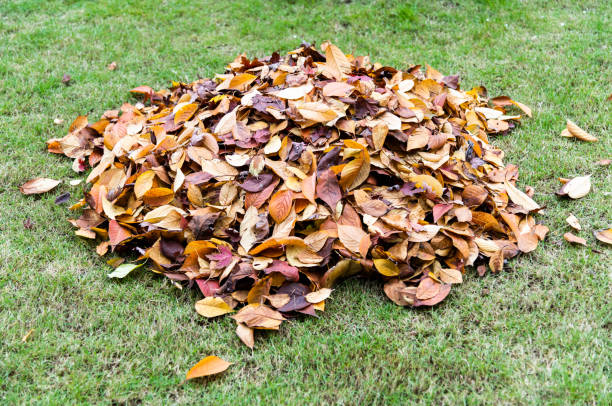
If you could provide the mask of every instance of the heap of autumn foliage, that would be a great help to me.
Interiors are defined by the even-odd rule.
[[[208,318],[234,312],[238,335],[246,345],[253,346],[253,329],[277,329],[285,319],[322,310],[334,284],[354,275],[381,278],[386,296],[401,306],[433,306],[445,298],[470,265],[480,273],[501,271],[506,259],[534,250],[549,230],[531,217],[541,207],[531,199],[533,188],[526,193],[517,188],[518,167],[503,164],[504,152],[489,143],[489,134],[507,134],[530,108],[505,96],[489,100],[484,87],[461,91],[457,76],[444,76],[431,67],[413,66],[404,71],[370,62],[367,56],[346,55],[332,44],[323,43],[321,52],[306,43],[288,54],[250,60],[242,54],[227,66],[226,73],[191,83],[173,83],[171,89],[156,91],[145,85],[132,90],[143,101],[105,112],[100,120],[90,124],[86,116],[77,117],[64,138],[48,140],[48,151],[73,157],[75,171],[93,167],[87,179],[92,187],[72,209],[84,209],[79,218],[71,221],[81,237],[101,240],[96,250],[102,256],[111,250],[125,256],[137,253],[150,268],[179,284],[198,287],[205,297],[195,304],[197,312]],[[123,276],[137,265],[123,265],[115,276]]]

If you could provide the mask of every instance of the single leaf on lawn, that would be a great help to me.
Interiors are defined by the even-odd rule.
[[[195,378],[212,375],[220,373],[226,370],[232,364],[216,356],[208,356],[203,359],[196,364],[187,372],[186,376],[186,380],[189,380]]]
[[[129,274],[129,273],[138,268],[142,266],[144,263],[139,264],[125,263],[120,265],[119,265],[114,271],[107,275],[110,278],[123,278]]]
[[[26,195],[39,194],[47,192],[55,188],[61,181],[48,178],[35,178],[25,183],[19,188],[22,194]]]
[[[576,125],[576,124],[569,120],[567,120],[567,129],[570,134],[574,137],[583,141],[590,142],[597,142],[598,140],[596,137],[588,133]]]
[[[585,239],[577,236],[569,232],[568,232],[563,235],[563,236],[565,240],[571,243],[583,245],[583,246],[587,246],[586,241]]]
[[[594,232],[594,236],[600,241],[609,245],[612,245],[612,228],[610,228],[606,229],[598,230]]]
[[[570,215],[566,218],[566,222],[574,229],[578,231],[580,231],[582,228],[578,220],[574,215],[570,213]]]
[[[591,186],[590,175],[573,178],[564,184],[557,193],[558,195],[571,197],[569,198],[573,199],[577,199],[581,198],[585,196],[589,193]]]

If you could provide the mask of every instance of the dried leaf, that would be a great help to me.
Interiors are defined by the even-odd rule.
[[[606,229],[598,230],[594,232],[594,236],[600,241],[606,244],[611,245],[612,245],[612,228],[610,228]]]
[[[570,215],[566,218],[566,222],[574,229],[578,231],[580,231],[582,228],[578,220],[574,215],[570,213]]]
[[[47,192],[55,188],[62,181],[45,178],[35,178],[25,183],[19,188],[22,194],[26,195],[39,194]]]
[[[200,300],[195,304],[195,308],[198,313],[199,314],[208,318],[211,318],[226,314],[234,311],[224,300],[219,297],[207,297]]]
[[[572,136],[583,141],[590,142],[596,142],[599,140],[598,139],[585,131],[576,125],[576,124],[569,120],[567,120],[567,129]]]
[[[583,197],[587,195],[591,188],[590,175],[586,176],[576,177],[565,183],[557,193],[559,195],[563,196],[567,196],[573,199],[578,199]]]
[[[569,232],[568,232],[563,235],[563,236],[565,240],[571,243],[578,244],[585,246],[587,246],[586,241],[586,240],[573,234]]]

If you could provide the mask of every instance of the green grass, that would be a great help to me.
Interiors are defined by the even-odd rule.
[[[416,2],[314,1],[191,2],[181,1],[5,1],[0,1],[0,313],[0,399],[3,404],[174,404],[509,404],[612,404],[612,325],[610,249],[595,241],[590,230],[612,225],[611,170],[593,163],[611,155],[612,102],[605,100],[612,91],[612,3],[605,1],[420,1]],[[430,310],[400,309],[385,298],[380,283],[352,280],[339,287],[321,317],[285,323],[277,333],[258,334],[253,352],[239,343],[232,319],[206,320],[192,310],[197,293],[179,290],[166,280],[141,270],[119,282],[105,277],[111,268],[93,252],[93,245],[74,236],[66,207],[53,204],[56,196],[68,190],[78,197],[82,186],[70,187],[66,181],[54,191],[36,198],[19,195],[18,186],[32,177],[77,178],[67,159],[45,153],[45,139],[63,135],[74,116],[91,111],[94,117],[130,98],[126,90],[141,84],[162,88],[172,79],[187,81],[218,72],[241,51],[253,57],[295,48],[301,40],[321,42],[329,38],[346,52],[371,55],[373,60],[401,68],[410,63],[430,64],[444,73],[460,73],[464,88],[485,84],[491,95],[506,94],[533,107],[535,115],[510,136],[493,141],[507,151],[506,161],[520,165],[520,184],[536,187],[536,200],[548,207],[540,219],[552,229],[548,239],[533,253],[508,262],[507,271],[479,278],[472,271],[442,304]],[[215,379],[183,383],[184,374],[192,364],[212,353],[236,364]],[[561,200],[553,193],[560,186],[556,178],[592,174],[593,192],[578,201]],[[558,137],[567,117],[601,138],[596,144],[574,142]],[[561,237],[569,229],[564,220],[572,212],[580,219],[590,248],[568,246]],[[72,75],[73,85],[66,87],[59,81],[64,73]],[[112,73],[105,68],[112,60],[120,66]],[[36,227],[27,231],[22,223],[29,218]],[[31,328],[35,331],[26,343],[20,340]],[[53,125],[53,118],[64,118],[64,126]]]

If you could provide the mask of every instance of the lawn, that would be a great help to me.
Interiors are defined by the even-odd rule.
[[[3,404],[324,404],[612,404],[612,361],[611,250],[595,240],[590,231],[612,225],[612,172],[594,162],[611,156],[612,108],[612,2],[602,1],[419,1],[410,3],[385,1],[135,1],[105,0],[97,1],[0,1],[0,230],[0,399]],[[379,282],[352,280],[340,285],[320,317],[284,323],[279,332],[257,335],[255,350],[247,349],[235,336],[233,319],[208,321],[192,309],[200,293],[178,289],[167,280],[141,270],[120,281],[107,279],[111,267],[95,254],[92,244],[73,235],[66,206],[53,203],[58,194],[71,191],[73,203],[83,186],[69,186],[67,179],[79,178],[68,159],[46,153],[45,139],[64,135],[73,117],[90,112],[93,117],[132,99],[126,91],[143,83],[160,89],[174,80],[190,81],[222,71],[225,64],[241,52],[258,57],[295,48],[302,41],[332,41],[346,52],[371,55],[373,60],[403,68],[412,63],[429,64],[446,74],[460,73],[464,89],[483,84],[492,96],[505,94],[532,107],[535,114],[509,136],[493,140],[507,152],[506,161],[520,166],[520,186],[533,185],[538,202],[548,207],[539,217],[552,231],[537,251],[509,262],[504,272],[479,278],[473,270],[442,304],[425,310],[402,309],[386,299]],[[234,363],[227,372],[212,379],[183,382],[188,367],[210,353]],[[576,202],[556,197],[560,177],[570,177],[592,173],[593,191]],[[21,196],[18,186],[37,175],[65,180],[56,190],[38,197]],[[568,117],[601,139],[597,144],[582,143],[559,137]],[[570,229],[564,219],[572,212],[580,219],[589,247],[570,246],[561,236]],[[64,73],[73,77],[70,87],[60,83]],[[105,68],[113,60],[119,65],[114,72]],[[23,227],[28,218],[34,228]],[[55,126],[55,117],[66,121]],[[33,328],[26,342],[21,338]]]

